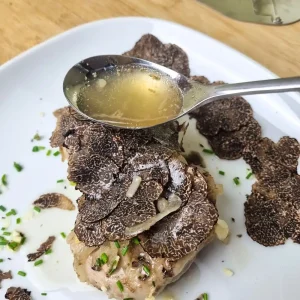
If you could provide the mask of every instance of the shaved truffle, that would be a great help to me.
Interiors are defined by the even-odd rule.
[[[103,227],[106,237],[110,240],[118,240],[129,239],[135,235],[126,235],[125,232],[126,227],[131,227],[135,225],[140,224],[144,222],[152,217],[156,215],[156,210],[155,206],[153,202],[158,199],[163,189],[157,182],[153,181],[147,182],[142,182],[139,188],[135,194],[132,198],[128,198],[109,215],[108,218],[103,220]]]
[[[11,279],[13,278],[11,272],[12,271],[4,272],[0,270],[0,289],[1,287],[1,282],[6,279]]]
[[[54,236],[50,236],[45,242],[41,244],[39,248],[37,249],[35,253],[28,254],[27,256],[29,263],[30,261],[34,261],[38,258],[42,256],[45,252],[51,248],[53,243],[55,239],[55,237]]]
[[[66,210],[75,210],[75,207],[71,200],[62,194],[58,193],[49,193],[47,194],[41,195],[38,199],[34,201],[33,205],[37,207],[39,207],[43,209],[50,208],[54,208],[54,207]]]
[[[189,114],[197,120],[197,128],[203,135],[208,136],[214,136],[218,134],[220,130],[227,132],[240,130],[239,129],[243,126],[247,125],[252,119],[253,114],[252,109],[250,105],[247,101],[240,97],[234,97],[227,99],[217,100],[203,106]]]
[[[115,180],[115,176],[119,170],[118,166],[110,159],[99,154],[95,152],[90,153],[87,148],[71,155],[69,159],[69,174],[68,179],[76,183],[76,186],[80,191],[90,195],[96,198],[99,198],[104,190],[108,190],[112,185]]]
[[[208,141],[212,148],[215,154],[219,157],[225,159],[237,159],[241,157],[244,149],[248,144],[255,144],[260,139],[261,135],[261,128],[257,121],[256,122],[253,118],[247,125],[242,127],[236,131],[229,131],[220,130],[217,135],[207,137]]]
[[[218,214],[214,205],[203,195],[197,192],[192,192],[188,202],[180,211],[176,212],[167,218],[163,219],[154,225],[150,230],[145,232],[139,236],[142,246],[149,255],[153,257],[161,257],[168,258],[171,260],[177,260],[193,251],[195,251],[202,241],[208,238],[218,219]]]
[[[76,221],[74,231],[79,241],[84,242],[86,246],[90,247],[99,246],[104,243],[106,239],[105,238],[101,225],[101,221],[93,223],[89,223],[81,221],[80,216],[80,214],[79,214]]]
[[[245,160],[251,167],[253,172],[258,176],[259,176],[263,169],[268,168],[268,166],[278,164],[276,165],[280,165],[293,173],[297,173],[297,168],[298,160],[300,153],[300,148],[299,144],[296,139],[284,136],[277,142],[279,143],[275,143],[268,138],[261,139],[259,143],[255,144],[250,144],[244,149],[243,156]]]
[[[154,36],[150,34],[147,34],[142,36],[140,40],[136,42],[135,46],[131,50],[124,53],[123,55],[145,59],[169,68],[182,74],[189,77],[190,71],[188,58],[186,54],[181,48],[176,45],[172,44],[164,44]]]
[[[9,287],[5,295],[5,299],[14,300],[30,300],[32,299],[30,295],[31,295],[31,292],[26,289],[25,289],[18,287]]]

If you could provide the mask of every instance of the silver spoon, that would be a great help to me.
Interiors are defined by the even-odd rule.
[[[76,103],[77,99],[78,87],[85,84],[89,80],[94,80],[98,72],[119,66],[138,65],[151,69],[170,76],[182,93],[182,97],[183,101],[181,110],[178,115],[162,123],[164,123],[179,118],[195,109],[218,99],[227,98],[231,96],[288,92],[293,91],[300,91],[300,77],[285,78],[250,82],[218,85],[204,85],[190,79],[185,76],[163,66],[141,59],[117,55],[102,55],[85,59],[71,68],[66,75],[63,84],[64,93],[71,106],[82,115],[94,121],[117,127],[128,128],[130,127],[125,125],[112,123],[112,121],[103,119],[104,120],[95,119],[80,111]],[[144,127],[129,128],[132,129],[139,129]],[[160,124],[155,124],[155,126]]]

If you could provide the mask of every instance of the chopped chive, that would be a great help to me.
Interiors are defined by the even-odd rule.
[[[120,247],[120,245],[118,241],[115,241],[114,243],[117,248],[119,249]]]
[[[50,248],[51,249],[47,249],[45,252],[46,255],[48,255],[52,253],[52,249]]]
[[[5,186],[7,186],[7,175],[5,174],[3,174],[1,178],[2,184]]]
[[[219,170],[219,174],[224,176],[225,174],[225,172],[221,170]]]
[[[134,298],[125,298],[122,300],[134,300]]]
[[[24,271],[18,271],[18,273],[17,274],[24,277],[27,275]]]
[[[41,208],[36,206],[35,205],[33,209],[37,212],[40,213],[41,212]]]
[[[214,152],[210,149],[204,148],[202,151],[205,153],[210,154],[214,154]]]
[[[246,179],[249,179],[253,174],[251,171],[246,177]]]
[[[0,259],[0,263],[4,262],[4,259]]]
[[[1,230],[5,230],[6,228],[7,227],[2,227]]]
[[[137,237],[133,237],[135,238],[132,238],[132,242],[137,245],[141,244],[140,243],[139,239]]]
[[[61,183],[64,182],[64,179],[59,179],[61,180],[57,180],[57,183]]]
[[[152,281],[153,288],[154,287],[156,287],[155,281]]]
[[[123,292],[124,290],[124,289],[123,285],[119,279],[116,283],[120,291]]]
[[[17,218],[16,220],[16,224],[20,224],[21,222],[21,218]]]
[[[115,260],[114,260],[108,273],[108,275],[111,275],[117,268],[119,261],[119,260],[120,259],[118,255]]]
[[[239,177],[234,177],[236,178],[233,178],[234,183],[237,185],[239,185],[240,184]]]
[[[3,232],[3,235],[6,236],[10,236],[11,234],[11,232]]]
[[[17,213],[15,209],[11,209],[10,211],[6,213],[6,216],[16,215]]]
[[[57,151],[53,153],[53,156],[57,156],[60,155],[60,151]]]
[[[43,262],[43,260],[39,260],[35,262],[34,265],[34,266],[38,266],[42,264]]]
[[[42,296],[47,296],[47,293],[41,293]]]
[[[76,186],[76,183],[72,181],[69,181],[70,185],[72,186]]]
[[[102,264],[106,264],[108,261],[108,257],[106,253],[102,253],[101,257],[100,257]]]
[[[128,246],[127,246],[123,248],[121,252],[124,257],[128,251]]]
[[[22,166],[18,163],[14,162],[14,166],[17,171],[20,172],[23,170],[23,166]]]
[[[25,243],[26,239],[26,237],[24,235],[21,240],[20,246],[21,245],[23,245]]]
[[[96,266],[102,266],[102,262],[100,258],[97,258],[96,261]]]
[[[32,140],[36,140],[39,141],[43,138],[37,133],[36,133],[33,138]]]
[[[49,149],[46,154],[48,156],[50,156],[52,151]]]
[[[34,146],[32,149],[32,152],[38,152],[39,151],[39,147],[38,146]]]
[[[4,212],[7,210],[3,205],[0,205],[0,210]]]
[[[208,300],[208,295],[209,294],[205,293],[200,296],[202,296],[202,300]]]
[[[15,250],[19,245],[19,243],[15,242],[10,242],[9,244],[8,242],[8,247],[13,250]]]
[[[66,238],[66,234],[63,232],[60,233],[63,238],[65,239]]]
[[[150,276],[150,269],[147,267],[149,266],[143,265],[143,271],[147,274],[145,275]]]
[[[5,240],[0,240],[0,246],[4,246],[8,244],[9,243]]]

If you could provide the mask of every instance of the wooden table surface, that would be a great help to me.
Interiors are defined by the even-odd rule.
[[[227,18],[194,0],[0,0],[0,65],[25,50],[51,37],[80,24],[96,20],[121,16],[142,16],[159,18],[173,21],[195,29],[223,42],[251,57],[280,76],[293,76],[300,75],[300,22],[291,25],[279,27],[244,23]]]

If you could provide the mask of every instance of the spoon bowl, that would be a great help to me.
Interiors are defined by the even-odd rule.
[[[66,97],[71,106],[79,113],[85,117],[94,121],[106,124],[111,126],[123,128],[138,129],[151,127],[174,120],[188,113],[193,110],[218,99],[226,98],[237,95],[245,95],[271,93],[275,93],[300,90],[300,77],[277,79],[232,84],[214,85],[204,85],[189,78],[170,69],[149,61],[137,58],[118,55],[102,55],[88,58],[78,63],[71,68],[66,75],[63,84],[63,90]],[[104,72],[108,74],[113,68],[120,67],[130,68],[135,66],[139,66],[168,76],[178,89],[182,97],[182,103],[181,108],[178,114],[167,119],[157,119],[157,123],[149,125],[139,124],[135,124],[135,126],[129,126],[129,124],[116,122],[104,117],[99,118],[95,118],[87,114],[80,109],[77,102],[79,93],[81,88],[88,83],[97,78],[98,74]]]

